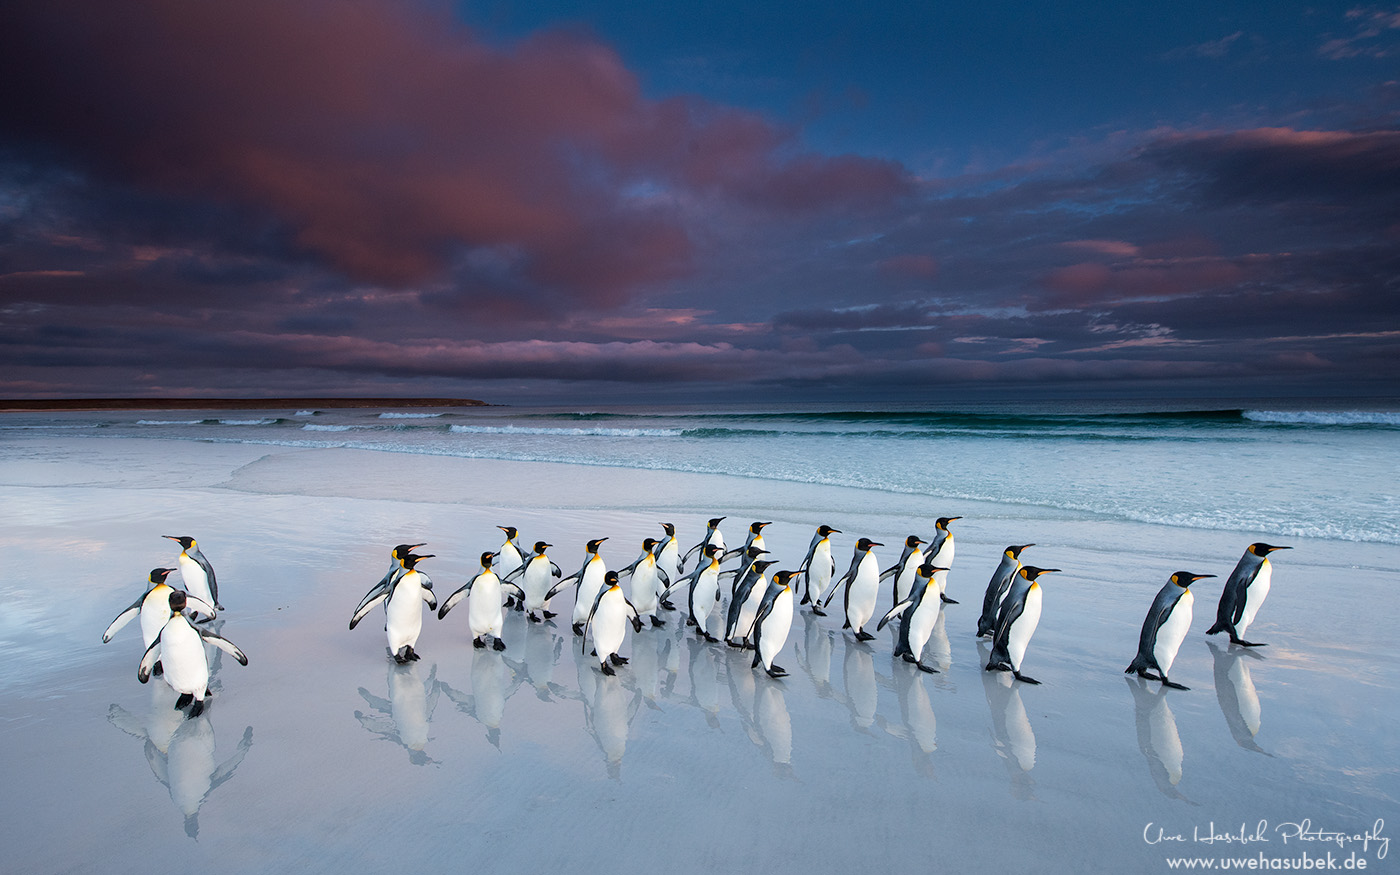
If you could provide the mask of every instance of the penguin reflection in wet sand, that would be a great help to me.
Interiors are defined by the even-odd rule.
[[[1060,571],[1057,569],[1044,569],[1033,566],[1023,566],[1015,573],[1011,588],[1002,602],[993,639],[993,647],[986,667],[986,671],[1011,671],[1016,679],[1032,684],[1041,683],[1021,673],[1020,669],[1026,648],[1040,620],[1043,596],[1037,579],[1044,574]]]
[[[617,653],[625,637],[626,624],[630,618],[635,632],[641,632],[641,620],[636,610],[627,599],[618,583],[617,571],[608,571],[587,615],[584,631],[584,648],[591,637],[603,673],[609,675],[616,674],[613,666],[626,664],[628,660]]]
[[[1197,580],[1216,577],[1209,574],[1195,574],[1179,571],[1174,573],[1156,596],[1143,623],[1137,655],[1125,671],[1150,680],[1160,680],[1165,687],[1182,690],[1189,688],[1168,680],[1168,673],[1192,620],[1194,597],[1188,586]],[[1155,670],[1157,675],[1150,674],[1148,670]]]
[[[790,631],[793,613],[793,597],[790,582],[795,572],[784,570],[776,573],[766,587],[753,625],[756,651],[751,668],[757,668],[761,663],[770,677],[779,678],[788,675],[786,670],[774,664],[774,660],[783,647]]]
[[[224,610],[218,599],[218,587],[216,577],[211,564],[201,551],[195,539],[189,536],[174,536],[164,535],[163,537],[178,542],[182,548],[178,563],[187,592],[204,602],[213,605],[216,610]]]
[[[158,659],[164,666],[163,679],[180,695],[175,704],[177,709],[192,705],[188,717],[197,717],[204,712],[204,699],[211,694],[208,685],[210,675],[204,643],[209,643],[230,654],[242,665],[247,665],[248,659],[238,647],[223,637],[206,629],[196,629],[183,613],[187,605],[186,593],[173,589],[168,597],[168,620],[144,654],[138,668],[138,680],[143,684],[149,681]]]
[[[377,604],[385,601],[386,609],[385,629],[390,653],[398,664],[420,659],[415,649],[422,626],[422,608],[425,603],[429,609],[437,608],[437,601],[432,589],[432,583],[426,574],[416,569],[417,563],[435,554],[409,554],[402,557],[403,573],[394,578],[387,588],[377,585],[364,599],[350,622],[350,630]]]
[[[469,613],[469,626],[473,636],[473,648],[485,648],[484,636],[490,634],[493,639],[493,648],[498,651],[506,650],[506,646],[501,636],[504,621],[503,602],[503,590],[508,589],[523,597],[523,589],[512,583],[503,583],[492,567],[496,553],[488,551],[480,555],[481,570],[463,586],[446,598],[438,611],[440,621],[462,599],[470,596]]]
[[[823,608],[829,603],[838,588],[845,584],[845,605],[846,621],[842,628],[852,628],[858,641],[870,641],[876,636],[864,631],[864,626],[873,617],[878,594],[880,571],[873,547],[884,545],[863,537],[857,543],[849,570],[827,596],[823,603]]]
[[[989,582],[984,598],[982,613],[979,619],[977,637],[991,637],[995,629],[999,607],[1010,588],[1015,573],[1021,566],[1019,559],[1023,550],[1036,545],[1028,544],[1019,546],[1008,546],[1003,552],[1001,561]]]
[[[1272,564],[1267,557],[1271,552],[1292,547],[1274,546],[1263,543],[1254,543],[1249,546],[1226,582],[1219,602],[1216,622],[1205,634],[1215,634],[1223,631],[1228,632],[1231,643],[1249,647],[1266,646],[1262,643],[1246,641],[1242,638],[1267,596],[1271,586]]]

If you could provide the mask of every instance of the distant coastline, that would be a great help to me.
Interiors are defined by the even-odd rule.
[[[21,411],[140,410],[192,410],[202,409],[235,410],[292,408],[297,409],[326,408],[377,408],[476,407],[493,406],[486,402],[472,399],[438,398],[299,398],[111,398],[0,400],[0,412]]]

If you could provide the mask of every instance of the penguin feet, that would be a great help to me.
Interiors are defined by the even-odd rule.
[[[631,621],[634,631],[635,632],[640,633],[643,627],[640,617],[633,617]]]
[[[582,623],[571,623],[571,629],[575,635],[582,635],[584,631]]]
[[[1189,690],[1190,688],[1174,682],[1169,681],[1164,675],[1161,679],[1163,687],[1180,690]]]
[[[499,652],[506,650],[506,646],[505,642],[498,638],[495,638],[492,645],[494,650]]]
[[[154,665],[151,674],[154,676],[158,677],[163,675],[163,665],[161,661],[157,660]]]
[[[557,616],[557,612],[553,612],[546,610],[543,611],[543,615],[546,620],[551,619]]]
[[[660,628],[666,626],[666,621],[659,618],[653,615],[651,618],[651,624],[653,628]]]
[[[688,617],[685,622],[685,625],[688,627],[696,626],[696,623],[694,619]]]
[[[612,665],[606,661],[601,662],[601,670],[603,674],[610,676],[615,676],[616,672]]]
[[[943,603],[948,604],[957,604],[961,603],[956,600],[947,597],[946,595],[940,594],[940,597]]]
[[[821,616],[827,616],[826,612],[817,605],[813,604],[811,610],[814,615]]]
[[[183,693],[177,699],[174,708],[177,710],[182,709],[190,705],[194,700],[193,694],[189,693]]]
[[[529,612],[526,614],[528,622],[534,623],[538,623],[542,622],[541,618],[537,617],[533,612]]]
[[[720,639],[706,631],[702,631],[701,633],[704,639],[705,640],[710,643],[718,643]]]
[[[473,648],[478,649],[482,649],[486,646],[485,642],[482,637],[477,637],[473,638],[472,643]]]
[[[788,672],[780,666],[775,664],[766,669],[768,675],[773,678],[778,679],[788,676]]]
[[[920,671],[927,673],[939,673],[938,669],[932,667],[924,664],[921,662],[916,661],[915,664]]]
[[[194,718],[199,717],[204,712],[205,704],[202,699],[194,702],[188,713],[188,718]]]
[[[609,658],[613,665],[623,665],[628,663],[629,659],[621,656],[615,653],[609,656]]]
[[[861,629],[856,632],[855,635],[856,639],[860,641],[867,641],[874,640],[876,636]]]
[[[1035,679],[1013,670],[1014,677],[1022,682],[1033,685],[1039,685],[1042,683]]]
[[[668,600],[664,599],[660,601],[660,606],[665,610],[669,611],[673,611],[677,610],[676,605]]]
[[[1231,641],[1232,644],[1237,644],[1244,647],[1256,647],[1267,646],[1267,644],[1262,642],[1251,642],[1241,639],[1236,638]]]
[[[894,654],[901,656],[904,661],[915,665],[919,661],[910,653],[903,653],[901,654]]]
[[[407,658],[411,661],[419,661],[421,658],[414,648],[410,646],[407,653]]]

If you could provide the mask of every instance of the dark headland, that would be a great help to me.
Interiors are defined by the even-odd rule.
[[[0,400],[0,411],[150,410],[248,409],[375,408],[475,407],[490,406],[486,402],[470,399],[438,398],[299,398],[111,398]]]

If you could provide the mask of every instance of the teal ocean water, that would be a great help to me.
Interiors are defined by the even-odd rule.
[[[1171,405],[985,405],[952,409],[823,410],[808,408],[557,408],[499,407],[429,410],[331,409],[30,414],[0,416],[0,438],[84,435],[304,447],[342,447],[386,452],[723,474],[765,480],[847,486],[945,499],[992,502],[1100,515],[1104,518],[1194,528],[1390,544],[1400,544],[1400,408],[1337,409],[1333,404],[1227,407],[1187,402]]]

